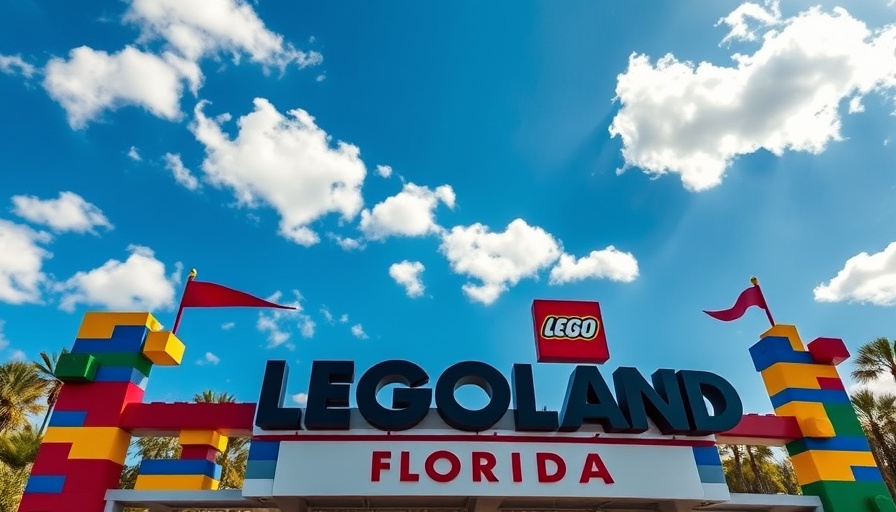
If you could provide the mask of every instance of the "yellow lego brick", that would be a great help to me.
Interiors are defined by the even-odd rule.
[[[794,401],[783,405],[775,409],[775,414],[779,416],[791,416],[799,419],[801,418],[828,417],[823,403],[817,402],[806,402]]]
[[[114,327],[119,326],[144,326],[153,331],[161,330],[161,324],[152,314],[145,312],[87,312],[84,316],[76,338],[89,339],[108,339],[112,336]]]
[[[768,392],[772,396],[787,388],[812,389],[821,389],[817,377],[840,378],[835,366],[827,365],[822,365],[780,362],[775,364],[760,372]]]
[[[123,463],[126,457],[131,438],[130,434],[126,431],[115,427],[54,427],[47,427],[42,443],[71,443],[72,447],[69,453],[69,459],[106,460]]]
[[[157,365],[164,366],[175,366],[181,364],[185,350],[185,346],[182,341],[169,331],[155,331],[148,334],[144,343],[143,351],[143,355]]]
[[[816,417],[810,418],[802,418],[797,420],[801,431],[805,437],[814,438],[831,438],[835,436],[835,433],[833,425],[830,420],[825,417],[820,418]]]
[[[876,467],[876,462],[870,451],[834,451],[810,450],[790,457],[800,485],[806,485],[818,481],[855,481],[852,466]]]
[[[787,337],[793,350],[802,352],[806,350],[803,344],[796,328],[795,325],[777,324],[761,335],[761,339],[769,336],[782,337]]]
[[[134,487],[135,490],[217,490],[219,486],[219,481],[204,475],[138,475]]]
[[[192,430],[194,431],[181,431],[179,438],[179,442],[181,446],[196,445],[207,446],[212,447],[221,453],[226,449],[229,438],[216,431]]]

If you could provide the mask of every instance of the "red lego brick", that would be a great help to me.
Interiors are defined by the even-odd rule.
[[[121,419],[120,427],[137,435],[152,434],[156,435],[177,436],[182,430],[216,430],[230,437],[243,437],[252,435],[256,404],[250,403],[155,403],[131,403],[127,405]]]
[[[182,446],[181,459],[190,460],[207,460],[215,463],[218,454],[220,453],[214,447],[195,445]]]
[[[819,364],[824,364],[837,365],[846,360],[850,355],[848,350],[843,341],[838,338],[826,338],[822,337],[816,339],[809,343],[807,347],[814,361]]]
[[[64,411],[86,411],[87,415],[84,426],[118,426],[124,406],[130,403],[138,403],[142,401],[144,392],[141,388],[130,382],[99,382],[101,383],[75,384],[69,383],[63,386],[58,400],[55,406],[55,410]]]
[[[826,377],[817,377],[817,380],[821,389],[828,390],[845,390],[845,386],[840,378]]]
[[[77,493],[51,494],[25,494],[22,498],[18,511],[23,512],[103,512],[105,508],[105,492],[99,494],[81,492]]]
[[[88,492],[95,489],[103,497],[106,490],[118,488],[123,466],[114,462],[106,460],[71,460],[66,467],[64,493]]]
[[[731,444],[777,446],[784,446],[786,443],[803,437],[797,420],[793,417],[770,415],[747,414],[743,416],[738,425],[727,432],[716,434],[716,442],[723,444]]]
[[[37,454],[31,473],[35,475],[63,475],[68,461],[69,452],[72,445],[69,443],[42,443]]]

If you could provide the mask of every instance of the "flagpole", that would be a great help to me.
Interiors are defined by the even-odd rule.
[[[771,326],[773,327],[776,325],[762,291],[757,278],[754,275],[750,280],[753,285],[756,289],[764,307],[762,308],[765,310],[766,314]]]
[[[174,323],[171,332],[176,335],[181,319],[182,315],[184,309],[183,302],[189,282],[195,279],[197,275],[197,271],[194,267],[190,272],[188,276],[187,281],[184,288]]]

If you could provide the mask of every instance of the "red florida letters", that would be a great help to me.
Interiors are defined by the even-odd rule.
[[[439,483],[449,483],[458,478],[464,466],[469,465],[472,482],[500,482],[495,470],[502,464],[509,466],[510,480],[515,483],[523,482],[524,478],[534,478],[539,483],[552,483],[564,480],[568,475],[567,463],[560,455],[550,452],[536,452],[535,457],[536,475],[525,475],[523,471],[521,453],[512,451],[509,460],[499,461],[495,454],[487,451],[473,451],[463,459],[449,450],[438,450],[430,453],[422,461],[422,474],[432,481]],[[371,464],[371,482],[380,482],[385,472],[393,471],[393,461],[397,462],[398,478],[399,482],[419,482],[421,477],[419,470],[421,463],[408,451],[400,451],[396,460],[392,451],[372,451]],[[615,482],[598,453],[588,453],[577,475],[579,483],[587,484],[595,480],[600,480],[607,485]]]

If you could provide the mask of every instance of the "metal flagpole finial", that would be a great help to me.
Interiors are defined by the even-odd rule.
[[[753,286],[757,286],[759,284],[758,282],[758,278],[754,276],[750,278],[750,282],[751,282]],[[194,270],[195,272],[195,269]]]
[[[192,280],[196,278],[197,276],[197,269],[193,268],[192,268],[190,272],[189,271],[188,279]]]

